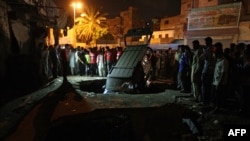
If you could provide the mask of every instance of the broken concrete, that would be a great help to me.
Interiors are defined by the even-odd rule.
[[[157,93],[137,94],[111,94],[105,95],[93,92],[84,91],[79,87],[84,87],[84,81],[99,81],[106,78],[90,77],[74,77],[68,77],[68,82],[63,82],[62,78],[56,79],[38,91],[15,100],[2,107],[0,115],[0,134],[2,139],[7,140],[14,140],[18,139],[29,140],[48,140],[61,138],[63,140],[71,139],[76,140],[79,138],[89,140],[110,140],[114,139],[119,140],[141,140],[145,141],[152,140],[185,140],[189,139],[194,140],[221,140],[223,137],[223,125],[227,123],[241,123],[246,124],[250,123],[249,119],[238,115],[236,111],[233,113],[231,108],[229,113],[227,109],[218,113],[213,113],[210,107],[203,107],[194,101],[190,94],[183,94],[178,91],[170,89]],[[198,132],[192,133],[192,129],[188,123],[183,123],[183,119],[188,119],[189,123],[195,126]],[[154,83],[159,87],[161,81]]]

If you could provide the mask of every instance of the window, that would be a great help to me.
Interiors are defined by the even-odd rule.
[[[169,24],[169,21],[167,20],[163,23],[165,24]]]
[[[169,38],[169,35],[167,34],[165,34],[165,38]]]
[[[162,37],[161,33],[159,36],[160,40]]]

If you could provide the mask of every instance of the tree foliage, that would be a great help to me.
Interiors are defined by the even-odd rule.
[[[84,15],[80,16],[82,17],[77,17],[75,21],[75,27],[76,35],[78,40],[84,42],[88,45],[92,42],[94,42],[98,39],[104,35],[108,33],[107,25],[106,22],[106,18],[107,14],[106,13],[104,14],[99,11],[101,10],[93,7],[87,7],[84,12]]]

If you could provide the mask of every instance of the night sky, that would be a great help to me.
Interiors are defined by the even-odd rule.
[[[113,18],[117,16],[119,16],[120,11],[129,9],[128,8],[128,6],[133,6],[137,8],[142,19],[150,19],[154,17],[169,16],[174,16],[179,14],[180,12],[180,6],[181,0],[80,0],[83,4],[83,8],[87,5],[96,6],[94,7],[102,8],[101,12],[110,14],[108,16],[109,18]],[[70,3],[74,2],[72,0],[54,0],[59,4],[57,5],[65,7],[65,9],[70,11],[71,10]]]

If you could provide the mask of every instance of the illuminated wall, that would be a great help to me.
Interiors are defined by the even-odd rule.
[[[227,28],[238,27],[239,20],[241,7],[241,3],[230,3],[232,4],[227,4],[215,6],[211,7],[197,8],[192,9],[188,17],[188,30],[199,30],[210,29]]]

